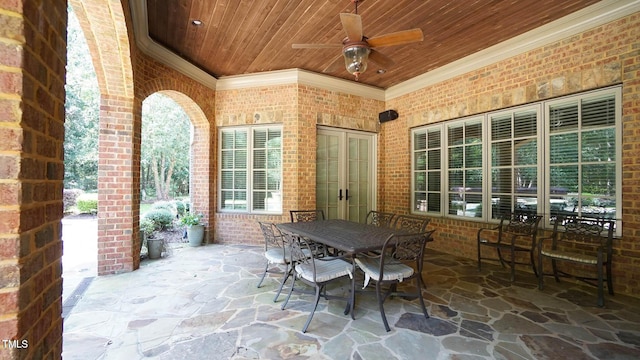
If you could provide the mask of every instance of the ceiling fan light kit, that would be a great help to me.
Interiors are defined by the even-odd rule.
[[[345,67],[348,72],[354,76],[357,82],[359,77],[367,68],[369,59],[380,66],[385,70],[376,72],[380,75],[387,71],[384,68],[392,66],[394,61],[373,48],[406,44],[423,40],[423,33],[419,28],[392,33],[379,36],[369,39],[363,35],[361,15],[358,15],[358,0],[351,0],[355,5],[355,13],[341,13],[340,17],[342,25],[348,37],[343,42],[342,53],[345,63]],[[314,49],[323,48],[335,48],[337,44],[291,44],[294,49],[307,48]]]
[[[355,76],[355,80],[357,81],[360,74],[364,72],[367,68],[367,64],[369,56],[371,51],[366,44],[362,45],[356,44],[358,45],[349,45],[345,46],[343,50],[343,54],[345,62],[346,70],[351,74]]]

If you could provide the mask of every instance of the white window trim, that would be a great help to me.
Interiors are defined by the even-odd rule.
[[[538,203],[544,206],[537,208],[543,211],[545,228],[550,226],[549,178],[550,154],[548,141],[549,137],[549,107],[559,103],[610,94],[614,94],[616,103],[616,121],[615,125],[616,141],[615,156],[616,192],[615,196],[616,206],[616,236],[622,236],[622,222],[621,218],[622,206],[622,143],[623,139],[622,128],[622,87],[618,85],[561,97],[512,108],[494,111],[435,124],[426,125],[411,129],[410,133],[411,153],[411,212],[424,215],[437,216],[469,221],[498,222],[498,219],[489,219],[490,212],[483,209],[489,209],[491,205],[491,196],[482,196],[483,212],[482,217],[472,217],[449,214],[449,202],[448,198],[449,180],[449,174],[447,135],[448,127],[461,122],[466,122],[478,117],[482,117],[483,157],[483,179],[489,179],[483,182],[483,194],[491,194],[491,161],[490,122],[491,116],[517,112],[529,109],[536,109],[538,113],[538,150],[538,160],[537,173],[538,189],[536,195]],[[441,203],[440,212],[419,211],[416,204],[415,175],[415,135],[419,132],[427,132],[435,128],[439,128],[441,133]]]
[[[279,130],[282,138],[281,157],[284,153],[284,130],[282,125],[276,124],[270,124],[268,125],[232,126],[219,128],[218,135],[218,185],[217,187],[218,201],[217,207],[219,212],[224,213],[257,214],[282,214],[282,200],[280,204],[280,209],[271,211],[265,210],[252,210],[254,188],[253,187],[253,176],[254,172],[253,163],[253,139],[255,130],[274,129]],[[222,161],[222,137],[225,130],[247,130],[247,157],[246,180],[247,187],[246,191],[247,203],[246,209],[226,209],[222,207]],[[283,168],[281,165],[280,174],[280,195],[282,199],[283,187]]]

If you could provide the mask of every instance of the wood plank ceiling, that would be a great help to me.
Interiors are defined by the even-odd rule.
[[[340,22],[339,12],[354,13],[354,4],[349,0],[147,0],[149,36],[158,43],[216,77],[295,68],[321,73],[341,55],[341,48],[315,49],[292,49],[292,43],[341,44],[345,34]],[[421,28],[425,39],[419,43],[377,48],[396,63],[383,73],[377,71],[380,67],[370,62],[367,71],[360,76],[360,82],[384,89],[447,64],[565,16],[599,1],[596,0],[471,0],[467,1],[429,0],[361,0],[357,8],[362,19],[365,36],[370,37],[413,28]],[[341,66],[334,66],[334,70],[324,73],[332,76],[352,80],[352,76]],[[192,20],[200,20],[203,24],[195,27]]]

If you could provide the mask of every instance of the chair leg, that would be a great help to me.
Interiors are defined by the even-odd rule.
[[[355,303],[355,282],[356,266],[355,259],[352,259],[353,268],[352,272],[353,276],[351,278],[351,284],[350,295],[349,300],[345,308],[344,314],[346,315],[350,313],[351,313],[351,317],[354,321],[355,319],[354,311]]]
[[[427,312],[422,293],[422,289],[424,285],[424,283],[422,280],[421,276],[417,276],[416,278],[417,286],[418,296],[422,309],[423,313],[428,320],[429,316]]]
[[[510,276],[510,280],[512,283],[515,279],[515,252],[513,247],[512,247],[510,252],[511,254],[510,266],[511,268]]]
[[[322,291],[324,287],[324,285],[320,286],[316,285],[315,300],[314,306],[302,330],[303,333],[305,333],[312,319],[316,309],[319,302],[320,296]]]
[[[535,276],[537,277],[539,276],[535,262],[534,256],[534,252],[533,247],[532,250],[530,252],[530,259],[533,271]]]
[[[479,239],[477,242],[477,250],[478,266],[478,270],[480,273],[481,269],[481,244]]]
[[[556,281],[557,282],[561,281],[560,280],[558,274],[557,266],[556,261],[555,259],[552,259],[552,264],[553,274]]]
[[[283,277],[281,280],[281,282],[278,290],[273,300],[273,302],[277,302],[277,300],[282,290],[284,285],[288,279],[291,274],[289,269],[288,264],[285,264],[285,268],[284,272]]]
[[[262,277],[258,284],[257,283],[257,288],[261,288],[260,287],[268,271],[269,263],[268,261],[267,261],[264,272],[263,273]]]
[[[502,254],[500,247],[497,247],[496,250],[497,250],[498,258],[500,262],[502,267],[504,268],[505,266],[505,262],[503,257]]]
[[[603,274],[603,268],[602,257],[601,253],[598,254],[597,269],[597,298],[598,296],[597,303],[598,307],[603,307],[604,305],[604,292],[603,285],[604,287]]]
[[[292,282],[291,287],[287,296],[284,303],[282,304],[281,309],[282,310],[284,310],[287,304],[294,289],[295,283],[295,275],[293,275],[292,278],[293,278]]]
[[[380,282],[376,282],[376,294],[381,315],[386,331],[389,332],[390,328],[385,313],[383,304],[386,297],[386,295],[383,299],[381,292],[381,284]]]
[[[539,290],[543,290],[543,279],[544,275],[543,268],[543,259],[541,255],[540,255],[538,259],[538,266],[537,264],[538,270],[538,275],[539,273],[538,280],[538,288]]]
[[[609,294],[612,295],[614,295],[613,284],[612,282],[611,261],[609,257],[607,258],[606,267],[607,285]]]

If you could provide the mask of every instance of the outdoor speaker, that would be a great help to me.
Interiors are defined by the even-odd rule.
[[[387,110],[380,113],[379,114],[379,122],[382,123],[397,119],[398,117],[398,113],[394,110]]]

